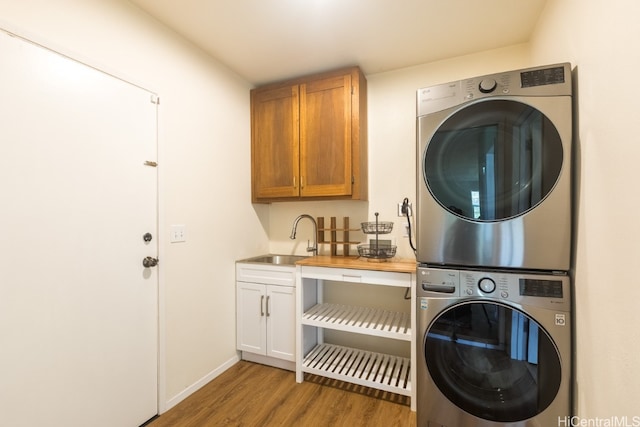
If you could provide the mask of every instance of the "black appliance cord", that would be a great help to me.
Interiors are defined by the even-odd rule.
[[[410,218],[408,204],[409,204],[409,200],[406,196],[403,201],[403,204],[402,209],[406,216],[408,225],[408,232],[409,242],[411,247],[415,255],[417,252],[417,250],[414,245],[412,239],[412,231],[411,222]]]
[[[412,241],[412,230],[411,223],[408,206],[409,202],[409,198],[404,198],[402,207],[402,211],[404,212],[407,219],[408,228],[408,232],[409,242],[414,254],[418,253]],[[409,294],[410,288],[407,288],[405,294],[404,299],[407,300],[412,298]]]

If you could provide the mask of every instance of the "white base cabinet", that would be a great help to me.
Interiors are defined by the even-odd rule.
[[[295,293],[295,266],[277,266],[236,263],[237,323],[237,349],[242,352],[242,359],[262,363],[287,369],[294,370],[295,354],[295,306],[296,302]]]
[[[415,370],[416,340],[413,332],[415,327],[415,273],[408,273],[309,266],[298,266],[297,283],[298,298],[296,319],[297,327],[296,381],[303,382],[305,372],[412,397],[410,406],[415,412]],[[402,287],[411,296],[406,305],[406,310],[398,311],[348,304],[328,304],[324,302],[324,281],[340,282],[349,287],[349,282],[370,285],[373,293],[378,286]],[[408,357],[364,350],[325,342],[325,333],[327,329],[367,336],[373,339],[386,338],[406,343]]]

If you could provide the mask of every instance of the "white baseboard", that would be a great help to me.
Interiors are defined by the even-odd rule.
[[[163,413],[169,410],[211,381],[241,360],[238,354],[224,363],[175,396],[167,401],[162,412]]]
[[[241,359],[252,362],[266,365],[295,372],[295,362],[291,361],[287,361],[271,357],[268,357],[248,352],[241,352]]]

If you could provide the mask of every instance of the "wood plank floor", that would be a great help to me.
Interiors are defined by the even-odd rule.
[[[411,427],[416,427],[416,414],[410,410],[410,401],[407,397],[307,374],[303,383],[295,383],[295,373],[245,361],[241,361],[151,423],[148,427],[188,427],[233,426],[259,427],[270,426],[314,426]]]

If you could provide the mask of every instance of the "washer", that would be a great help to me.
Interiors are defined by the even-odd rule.
[[[419,262],[436,265],[473,266],[477,267],[568,271],[570,265],[572,224],[571,219],[571,198],[572,89],[570,64],[564,63],[471,78],[417,90],[417,214],[416,218],[417,258]]]
[[[524,272],[449,269],[420,266],[418,270],[416,319],[418,331],[417,384],[417,418],[419,427],[496,427],[501,426],[546,427],[558,424],[558,420],[571,417],[571,307],[570,278],[564,274],[539,274]]]

